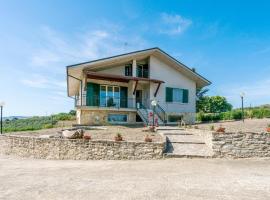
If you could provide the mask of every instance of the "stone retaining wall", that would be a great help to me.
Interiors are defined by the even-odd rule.
[[[270,157],[270,133],[255,133],[249,132],[227,133],[219,133],[213,132],[212,135],[212,148],[214,153],[214,157],[222,158],[226,157],[235,158],[262,157]]]
[[[0,137],[0,154],[13,155],[24,157],[28,157],[42,159],[57,159],[61,160],[65,159],[80,160],[87,160],[91,159],[95,160],[104,159],[112,160],[127,159],[159,159],[163,157],[163,152],[165,148],[165,142],[157,143],[133,142],[121,141],[123,142],[108,141],[100,140],[96,141],[79,139],[63,139],[47,138],[43,138],[24,136],[12,136],[4,135]]]

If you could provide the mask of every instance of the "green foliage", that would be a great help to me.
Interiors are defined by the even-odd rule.
[[[5,120],[3,123],[3,131],[6,132],[25,131],[30,131],[35,130],[52,128],[56,125],[58,121],[69,120],[74,120],[75,118],[74,113],[70,113],[61,113],[49,116],[35,116],[30,118],[22,119],[17,119],[15,118],[11,120]]]
[[[197,101],[197,110],[206,113],[217,113],[229,111],[232,109],[232,105],[228,103],[225,97],[219,96],[207,96],[203,97]]]
[[[235,109],[230,111],[217,113],[208,113],[200,112],[196,114],[197,121],[203,122],[207,122],[223,120],[238,120],[242,119],[242,113],[241,109]],[[261,107],[259,108],[253,108],[245,109],[244,112],[244,117],[247,118],[270,118],[270,108],[265,108]]]

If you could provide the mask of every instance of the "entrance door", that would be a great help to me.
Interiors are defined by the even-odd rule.
[[[142,90],[136,90],[136,106],[137,108],[141,108],[142,102]]]

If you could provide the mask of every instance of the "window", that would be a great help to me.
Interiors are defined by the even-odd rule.
[[[108,114],[108,121],[111,122],[127,122],[127,115],[125,114]]]
[[[101,85],[100,88],[100,106],[105,107],[119,107],[120,105],[120,88],[121,87],[117,86]]]
[[[128,64],[126,65],[125,66],[125,76],[132,76],[132,64]]]
[[[178,122],[182,120],[183,116],[181,115],[169,115],[168,117],[168,121],[171,122]]]
[[[188,91],[187,89],[183,89],[175,88],[166,87],[166,102],[175,102],[184,103],[188,103]]]
[[[148,78],[149,76],[148,64],[137,64],[137,77],[139,77]]]

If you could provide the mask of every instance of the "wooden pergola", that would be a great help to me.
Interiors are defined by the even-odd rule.
[[[157,94],[161,84],[165,82],[164,81],[155,79],[139,77],[127,76],[115,75],[103,73],[96,72],[90,71],[85,71],[87,78],[101,80],[112,81],[119,82],[123,82],[127,83],[130,81],[135,81],[135,85],[133,93],[134,96],[137,88],[137,86],[139,81],[147,82],[151,82],[159,84],[158,85],[154,94],[155,98]]]

